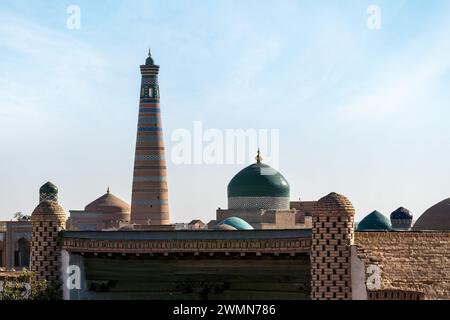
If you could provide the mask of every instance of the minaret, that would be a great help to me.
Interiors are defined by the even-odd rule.
[[[65,229],[66,217],[64,210],[58,203],[58,188],[49,181],[39,189],[39,205],[36,207],[31,216],[32,230],[31,255],[31,271],[34,273],[37,280],[45,280],[51,282],[60,280],[61,255],[60,232]]]
[[[322,198],[315,204],[312,215],[313,224],[312,228],[311,267],[311,298],[314,300],[352,300],[351,272],[351,247],[354,242],[354,222],[355,210],[351,202],[345,197],[336,193],[332,193]]]
[[[136,146],[132,192],[131,215],[131,219],[132,223],[141,224],[162,225],[169,224],[168,193],[166,177],[166,166],[160,109],[160,95],[158,82],[159,66],[154,64],[150,51],[145,64],[140,66],[142,78],[141,84]]]

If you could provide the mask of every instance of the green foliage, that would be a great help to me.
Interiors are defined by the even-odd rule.
[[[62,296],[62,292],[61,283],[57,282],[52,282],[50,283],[44,280],[36,280],[34,274],[24,269],[20,275],[13,277],[5,277],[3,284],[3,289],[0,293],[0,300],[59,300]]]

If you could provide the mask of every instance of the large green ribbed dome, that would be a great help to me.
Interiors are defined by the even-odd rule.
[[[258,162],[243,169],[234,176],[228,185],[228,197],[289,197],[290,191],[289,184],[282,174],[269,166],[260,162]]]

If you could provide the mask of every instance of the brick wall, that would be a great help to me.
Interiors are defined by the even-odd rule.
[[[66,221],[64,209],[56,202],[50,201],[44,201],[39,204],[34,211],[31,218],[32,224],[31,262],[31,271],[35,273],[36,279],[40,280],[55,281],[59,280],[60,268],[61,245],[60,241],[59,232],[65,228],[65,221]]]
[[[350,201],[343,196],[335,193],[331,193],[317,202],[313,210],[312,217],[311,276],[311,295],[312,299],[321,300],[347,300],[352,298],[351,283],[351,268],[350,264],[351,250],[351,246],[353,242],[354,224],[354,209]]]
[[[400,290],[422,292],[425,299],[450,299],[450,232],[355,232],[355,244],[362,248],[365,255],[377,264],[380,268],[382,272],[381,277],[381,290]]]

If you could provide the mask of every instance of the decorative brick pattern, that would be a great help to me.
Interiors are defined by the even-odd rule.
[[[63,208],[56,201],[42,201],[33,212],[31,217],[32,227],[31,258],[31,270],[35,275],[38,280],[56,281],[59,280],[60,268],[60,259],[61,245],[59,236],[59,232],[65,228],[66,216]]]
[[[374,291],[368,291],[368,300],[424,300],[424,294],[420,292],[407,291],[399,290],[378,290]]]
[[[159,66],[153,64],[153,60],[150,56],[145,64],[140,67],[142,76],[138,126],[133,179],[131,210],[131,218],[132,222],[138,224],[165,225],[169,224],[169,216],[168,197],[166,175],[166,164],[164,155],[165,151],[163,139],[162,126],[160,111],[160,99],[158,82]]]
[[[100,240],[63,237],[63,248],[70,252],[81,252],[86,253],[90,252],[99,253],[146,254],[147,253],[208,253],[261,253],[284,254],[309,253],[311,244],[310,238],[274,239],[259,240],[249,239],[243,239],[223,240],[225,239],[209,240]]]
[[[354,217],[355,211],[350,201],[346,197],[332,193],[318,201],[313,210],[312,219],[311,275],[312,273],[311,286],[311,298],[318,300],[341,300],[345,299],[349,300],[352,298],[351,285],[351,264],[350,260],[351,256],[350,246],[352,245],[354,236]]]
[[[289,209],[290,205],[289,197],[228,197],[228,205],[229,209],[280,209],[284,210]]]

